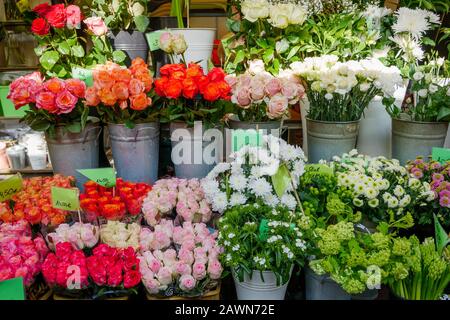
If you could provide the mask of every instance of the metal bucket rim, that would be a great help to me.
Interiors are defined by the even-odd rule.
[[[160,122],[158,121],[152,121],[150,122],[136,123],[135,126],[144,125],[154,124],[158,124],[159,126]],[[125,124],[120,123],[116,123],[108,122],[107,125],[110,126],[126,127]],[[127,127],[127,129],[132,130],[134,129],[131,129]]]
[[[177,31],[181,30],[185,30],[190,31],[188,30],[203,31],[201,30],[208,31],[215,31],[218,29],[216,28],[202,28],[198,27],[200,28],[168,28],[168,30],[173,30]]]
[[[448,125],[449,123],[450,122],[436,121],[437,122],[430,121],[432,122],[426,121],[418,121],[401,119],[395,118],[391,118],[393,122],[397,122],[410,123],[416,124],[421,125],[419,124],[430,125]]]
[[[351,121],[327,121],[317,120],[313,120],[307,117],[306,116],[306,120],[310,122],[313,122],[327,124],[355,124],[360,122],[360,118],[359,120]]]
[[[229,122],[232,123],[238,123],[255,124],[269,124],[267,123],[273,124],[277,123],[281,125],[281,120],[279,121],[275,120],[267,121],[257,121],[259,122],[253,121],[246,121],[236,120],[230,119]]]

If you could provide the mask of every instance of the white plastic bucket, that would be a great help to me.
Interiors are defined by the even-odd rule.
[[[216,35],[216,28],[186,28],[182,29],[176,28],[171,28],[170,32],[174,34],[182,34],[184,37],[188,47],[184,55],[186,63],[195,62],[199,62],[203,69],[206,75],[208,71],[208,61],[211,57],[215,39]],[[181,60],[181,56],[177,55],[175,58],[175,63],[179,63]]]
[[[33,170],[43,170],[47,168],[47,153],[48,152],[44,151],[35,150],[31,152],[28,152],[28,155],[31,166]]]
[[[284,300],[287,288],[289,281],[284,284],[280,286],[277,286],[276,276],[273,272],[267,271],[263,271],[264,282],[261,278],[260,271],[253,271],[251,280],[247,273],[244,276],[244,281],[240,282],[238,277],[233,269],[232,273],[236,289],[237,295],[238,300]]]

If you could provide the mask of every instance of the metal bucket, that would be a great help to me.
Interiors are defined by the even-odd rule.
[[[138,57],[140,57],[147,62],[148,54],[149,50],[147,42],[144,33],[138,31],[132,30],[134,31],[120,31],[117,33],[113,33],[111,32],[107,35],[111,42],[112,47],[116,50],[122,50],[127,56],[126,65],[130,66],[132,60]]]
[[[433,147],[443,147],[447,133],[449,122],[420,122],[396,119],[392,119],[392,158],[399,160],[401,164],[405,164],[409,160],[413,160],[418,156],[427,156],[431,155]]]
[[[143,123],[138,124],[132,129],[127,128],[124,124],[115,124],[109,123],[108,128],[114,162],[118,177],[120,177],[127,181],[138,182],[143,182],[153,184],[158,178],[159,146],[159,136],[160,134],[158,121],[157,122]]]
[[[346,292],[333,280],[329,276],[325,275],[318,275],[313,272],[308,266],[305,270],[305,285],[306,289],[305,293],[306,297],[306,300],[351,300],[351,295]]]
[[[53,169],[53,172],[67,176],[75,176],[77,183],[77,187],[81,189],[87,178],[77,172],[78,169],[83,169],[98,168],[99,162],[99,138],[101,131],[101,127],[96,124],[88,124],[82,132],[76,133],[65,132],[62,127],[57,127],[53,137],[46,133],[46,138],[49,154]]]
[[[344,153],[348,152],[355,148],[359,129],[359,121],[343,122],[332,122],[311,120],[307,118],[308,159],[310,163],[317,163],[321,160],[331,160],[334,155],[340,156]]]
[[[196,178],[200,179],[205,177],[215,166],[218,163],[222,161],[223,147],[223,132],[216,128],[220,134],[212,139],[205,137],[205,130],[195,130],[194,127],[188,128],[186,124],[182,122],[172,122],[170,125],[171,145],[172,143],[171,159],[174,165],[175,175],[179,178],[183,178],[187,179]]]
[[[276,277],[274,273],[269,271],[262,271],[264,280],[261,277],[260,271],[253,271],[251,280],[247,273],[244,276],[244,281],[240,282],[234,270],[232,270],[232,273],[236,289],[237,296],[238,300],[284,300],[287,288],[289,281],[282,285],[277,286]]]

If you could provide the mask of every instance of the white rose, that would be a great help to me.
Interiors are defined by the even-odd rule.
[[[423,79],[424,75],[423,73],[419,71],[420,72],[415,72],[413,76],[414,80],[418,81],[422,79]]]
[[[242,2],[241,6],[241,10],[243,14],[245,19],[251,22],[255,22],[259,19],[267,18],[269,15],[269,4],[267,0],[246,0]]]
[[[271,25],[277,28],[283,29],[287,27],[289,25],[289,21],[292,10],[291,11],[292,5],[293,4],[286,4],[280,3],[282,4],[272,5],[270,8],[270,18],[269,23],[270,21]]]
[[[423,97],[422,98],[427,96],[428,92],[428,90],[426,89],[422,89],[418,91],[418,92],[419,97]]]
[[[369,89],[371,85],[368,83],[364,83],[360,84],[360,91],[363,92],[367,92]]]
[[[293,6],[291,13],[289,17],[289,24],[296,24],[301,25],[306,21],[307,15],[307,11],[303,6],[297,5],[295,6]]]
[[[254,75],[262,73],[265,71],[264,62],[261,60],[253,60],[249,62],[249,66],[248,71],[252,74]]]
[[[432,93],[434,93],[438,91],[438,86],[434,85],[435,84],[430,84],[429,88],[429,92]]]

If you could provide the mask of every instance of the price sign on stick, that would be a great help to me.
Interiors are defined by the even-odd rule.
[[[0,282],[0,300],[25,300],[25,290],[22,277],[17,277],[19,278],[15,278],[3,281]]]
[[[100,185],[108,188],[113,187],[116,185],[116,174],[114,168],[99,168],[95,169],[85,169],[77,170],[78,172]]]
[[[155,51],[159,49],[160,49],[160,44],[159,40],[162,33],[161,31],[153,31],[155,32],[146,33],[146,36],[149,47],[151,51]]]
[[[52,203],[53,208],[60,209],[68,211],[76,211],[80,208],[79,203],[79,190],[76,188],[68,188],[52,187],[51,191]]]
[[[16,193],[20,191],[22,188],[22,182],[23,184],[22,178],[20,175],[16,175],[2,181],[0,181],[0,202],[8,200]]]

